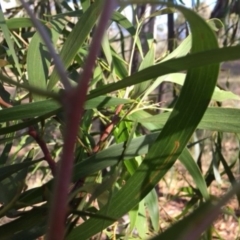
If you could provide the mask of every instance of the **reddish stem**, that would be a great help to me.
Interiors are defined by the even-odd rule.
[[[88,85],[91,78],[97,55],[100,49],[102,38],[109,19],[115,6],[115,0],[106,0],[102,13],[91,44],[88,57],[86,61],[83,73],[76,89],[67,91],[65,96],[63,105],[65,109],[66,117],[66,126],[65,130],[63,152],[60,164],[60,167],[57,174],[51,210],[49,220],[49,230],[47,239],[52,240],[63,240],[65,233],[65,220],[67,215],[68,201],[68,193],[71,180],[74,154],[73,153],[80,120],[81,119],[88,89]]]
[[[45,142],[40,136],[35,129],[31,126],[32,127],[29,127],[28,133],[37,143],[41,149],[44,155],[44,158],[47,162],[51,170],[53,176],[55,176],[56,172],[56,164],[54,160],[53,160],[49,151]]]
[[[112,119],[111,123],[108,124],[105,129],[102,133],[99,141],[97,145],[94,147],[93,152],[93,153],[97,153],[100,149],[103,143],[104,143],[111,133],[114,127],[119,121],[119,115],[122,109],[123,105],[122,103],[121,105],[119,105],[116,109],[115,114]]]
[[[110,135],[114,127],[119,121],[119,115],[122,109],[123,105],[122,103],[121,105],[117,106],[115,113],[115,114],[112,119],[111,123],[108,124],[105,129],[102,133],[99,141],[96,145],[92,151],[93,154],[98,152],[101,148],[102,145],[107,139]],[[81,178],[75,183],[73,188],[72,188],[71,192],[73,192],[77,189],[83,186],[84,182],[85,182],[85,178]]]

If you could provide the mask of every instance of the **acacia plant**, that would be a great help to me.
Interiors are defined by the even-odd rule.
[[[37,19],[27,4],[20,0],[28,16],[8,19],[0,12],[0,26],[3,38],[1,48],[1,97],[0,130],[3,149],[0,158],[0,187],[1,217],[13,218],[0,226],[0,239],[35,239],[46,234],[47,239],[88,239],[102,232],[106,238],[120,238],[185,239],[196,239],[208,229],[228,199],[237,193],[238,184],[217,202],[212,201],[207,188],[211,182],[202,173],[188,150],[187,145],[196,128],[225,132],[239,132],[240,109],[226,109],[219,107],[208,107],[211,100],[220,101],[232,94],[216,88],[220,62],[240,59],[240,46],[219,48],[215,33],[212,28],[214,21],[209,24],[193,11],[182,6],[154,0],[97,0],[93,1],[82,0],[80,9],[72,10],[63,2],[61,13]],[[165,7],[155,12],[151,17],[171,12],[173,8],[182,13],[188,22],[190,35],[170,54],[160,58],[155,58],[154,39],[150,37],[148,53],[144,54],[139,36],[144,19],[138,19],[136,27],[121,13],[124,8],[145,2]],[[195,187],[191,187],[193,193],[188,205],[175,224],[161,232],[159,226],[158,199],[155,187],[171,168],[177,159],[185,166],[195,182]],[[180,95],[173,108],[159,114],[154,110],[159,109],[159,104],[150,102],[147,97],[166,79],[182,86]],[[27,179],[38,169],[42,171],[44,180],[40,186],[29,188]],[[115,48],[116,36],[109,37],[107,31],[113,21],[119,28],[119,47]],[[119,230],[118,220],[128,212],[130,222],[125,232]],[[133,57],[134,51],[139,51],[142,60],[136,72],[132,73]],[[133,47],[127,55],[125,51],[126,31],[133,41]],[[96,129],[94,122],[101,122],[102,126]],[[14,94],[10,95],[7,87],[14,89]],[[236,181],[233,176],[230,182],[234,185]],[[231,169],[226,162],[225,169]]]

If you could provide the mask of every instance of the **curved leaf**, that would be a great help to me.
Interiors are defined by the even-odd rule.
[[[97,89],[91,91],[88,98],[92,98],[96,97],[100,95],[104,95],[110,92],[114,91],[133,85],[146,81],[150,79],[154,79],[161,76],[182,71],[209,65],[214,64],[220,63],[226,61],[236,60],[240,58],[240,46],[233,47],[226,47],[219,49],[206,49],[206,51],[200,51],[196,53],[194,52],[186,56],[174,59],[169,60],[165,62],[161,63],[155,65],[142,70],[116,83],[111,83],[107,85]]]
[[[53,115],[60,111],[61,110],[61,106],[58,102],[51,100],[45,100],[43,101],[37,102],[24,104],[5,109],[1,110],[0,111],[0,122],[4,122],[14,120],[18,120],[30,118],[38,116],[41,116],[48,113],[53,113]],[[131,102],[131,101],[126,99],[107,97],[102,96],[97,98],[86,101],[85,105],[85,109],[101,108],[105,107],[116,106],[120,104],[132,103]]]
[[[240,128],[239,124],[240,120],[240,109],[228,108],[209,107],[205,113],[202,119],[197,128],[202,129],[214,131],[227,132],[231,132],[233,133],[240,132]],[[144,111],[138,111],[133,113],[130,117],[132,120],[140,122],[141,124],[147,128],[152,131],[154,130],[161,129],[169,118],[170,114],[169,112],[164,113],[153,116]]]
[[[30,85],[43,90],[46,90],[47,86],[47,81],[51,59],[52,59],[50,53],[49,53],[45,44],[38,32],[36,32],[31,40],[28,48],[27,59],[27,69],[28,77]],[[52,21],[48,23],[45,29],[48,34],[50,39],[52,40],[52,44],[55,45],[61,32],[64,27],[66,22],[58,19]],[[38,101],[46,99],[46,96],[33,94],[34,101]]]
[[[14,29],[25,28],[32,27],[34,26],[30,18],[27,18],[21,17],[19,18],[13,18],[6,20],[7,27],[10,29]],[[40,20],[43,24],[45,22],[41,20]]]
[[[104,1],[95,1],[81,16],[79,20],[75,26],[66,40],[60,53],[60,56],[62,60],[65,67],[66,68],[68,67],[73,59],[76,55],[79,49],[82,45],[95,24],[101,12]],[[54,70],[50,78],[47,88],[50,90],[54,87],[58,80],[58,76],[55,70]]]
[[[100,214],[107,212],[107,214],[116,218],[120,217],[132,208],[144,198],[165,174],[174,163],[183,150],[192,134],[199,123],[209,103],[217,80],[219,68],[219,64],[213,64],[203,67],[193,68],[188,71],[185,82],[178,100],[168,120],[156,140],[152,145],[142,164],[140,166],[121,189],[121,190],[114,195],[108,205],[104,207],[100,210]],[[180,6],[174,5],[177,9],[181,11],[189,22],[192,33],[192,53],[218,48],[218,44],[214,34],[206,22],[200,17],[192,11]],[[91,218],[73,230],[68,237],[68,239],[78,239],[80,235],[82,239],[87,239],[112,223],[111,221],[105,220],[104,223],[99,224],[99,221]],[[168,71],[174,72],[174,67],[169,66]],[[138,73],[144,80],[143,71]],[[170,61],[161,64],[170,63]]]

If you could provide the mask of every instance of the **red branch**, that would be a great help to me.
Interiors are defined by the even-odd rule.
[[[122,109],[123,105],[122,103],[121,105],[117,106],[115,113],[115,114],[112,119],[111,123],[108,124],[105,129],[102,133],[99,141],[96,145],[92,151],[92,154],[96,153],[100,150],[102,145],[107,139],[110,135],[113,130],[114,126],[119,122],[119,115]],[[84,182],[85,182],[85,178],[81,178],[77,181],[76,181],[72,189],[71,188],[71,192],[73,192],[77,189],[83,186]]]
[[[112,119],[111,123],[108,124],[100,137],[100,139],[97,145],[94,147],[93,152],[93,153],[97,153],[100,149],[103,143],[104,143],[111,133],[114,127],[119,121],[119,115],[122,109],[123,105],[122,103],[121,105],[119,105],[116,109],[115,114]]]
[[[82,117],[84,105],[87,95],[89,82],[92,76],[93,69],[95,64],[95,61],[101,46],[101,42],[104,32],[115,6],[115,0],[106,0],[101,16],[90,46],[88,58],[86,60],[84,69],[76,89],[70,90],[66,90],[63,106],[65,110],[66,118],[66,125],[64,137],[64,143],[62,156],[57,174],[51,208],[48,227],[49,232],[48,233],[47,239],[52,240],[63,240],[65,233],[65,220],[67,215],[69,186],[71,181],[74,155],[74,149],[78,130],[81,117]]]
[[[45,159],[49,166],[49,167],[51,170],[53,176],[55,176],[56,172],[56,164],[54,160],[53,160],[51,155],[44,140],[40,137],[39,133],[31,126],[32,127],[29,127],[28,133],[37,143],[41,149],[44,155],[44,161]]]
[[[53,176],[55,176],[56,170],[56,164],[54,160],[53,160],[45,142],[40,136],[38,132],[31,126],[28,129],[28,135],[32,137],[37,143],[41,149],[44,155],[44,161],[45,159],[49,166],[49,167],[51,170]],[[6,102],[0,97],[0,106],[5,108],[9,108],[13,106],[11,104]]]

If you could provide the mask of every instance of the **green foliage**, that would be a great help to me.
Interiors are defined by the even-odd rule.
[[[122,4],[113,12],[110,23],[105,19],[106,24],[114,23],[119,29],[120,40],[105,33],[102,42],[98,39],[101,52],[96,60],[94,58],[93,33],[99,30],[98,20],[103,10],[105,1],[81,1],[83,9],[72,10],[64,4],[57,3],[61,10],[39,21],[44,28],[48,41],[54,45],[66,70],[71,89],[64,89],[63,77],[59,73],[52,54],[33,20],[23,17],[6,20],[0,11],[2,40],[0,48],[1,66],[0,114],[2,152],[0,158],[0,217],[8,217],[12,220],[0,226],[0,239],[35,239],[48,233],[48,224],[58,220],[48,216],[54,206],[58,206],[56,199],[58,180],[65,177],[56,174],[67,166],[61,156],[68,147],[74,149],[73,158],[70,150],[68,162],[74,161],[71,183],[65,192],[68,200],[68,210],[58,209],[66,219],[63,231],[66,239],[88,239],[100,233],[112,238],[143,239],[174,239],[177,231],[179,239],[197,239],[202,234],[208,231],[221,208],[235,193],[240,200],[232,168],[221,154],[221,132],[229,132],[239,134],[240,109],[210,106],[210,101],[218,103],[227,99],[239,100],[238,96],[228,91],[221,90],[216,86],[220,63],[224,61],[236,60],[240,58],[240,46],[219,48],[216,36],[214,32],[218,29],[214,20],[208,23],[193,11],[178,5],[163,3],[166,9],[153,13],[150,17],[172,12],[173,7],[182,13],[189,24],[191,34],[171,53],[164,58],[157,59],[153,36],[148,38],[148,49],[145,54],[140,34],[145,19],[138,19],[135,26],[121,13],[127,4],[141,3],[141,1],[118,1]],[[190,198],[182,214],[175,219],[176,223],[161,232],[159,224],[161,220],[158,209],[158,194],[155,187],[171,169],[178,158],[195,183],[187,188]],[[216,144],[216,164],[209,164],[209,171],[204,175],[188,149],[189,142],[196,129],[211,130],[218,136]],[[148,97],[164,82],[170,82],[182,87],[176,103],[170,104],[161,114],[159,104],[148,101]],[[224,198],[215,204],[208,190],[214,174],[220,178],[225,173],[234,188]],[[91,81],[87,82],[88,90],[84,92],[85,74],[90,66],[84,64],[92,56],[93,69]],[[40,185],[30,189],[29,176],[41,172]],[[137,72],[131,73],[134,62],[133,51],[138,51],[141,57]],[[128,214],[130,222],[126,230],[120,230],[120,218]],[[134,47],[129,54],[124,51],[130,38]],[[66,140],[69,132],[73,124],[77,124],[73,137]],[[80,123],[77,119],[78,114],[84,108]],[[117,233],[108,227],[113,225],[118,229]],[[224,171],[220,172],[219,162],[222,162]],[[76,143],[71,146],[71,141],[76,135]],[[147,0],[152,4],[159,4],[159,1]],[[9,89],[15,93],[9,98],[8,93]]]

